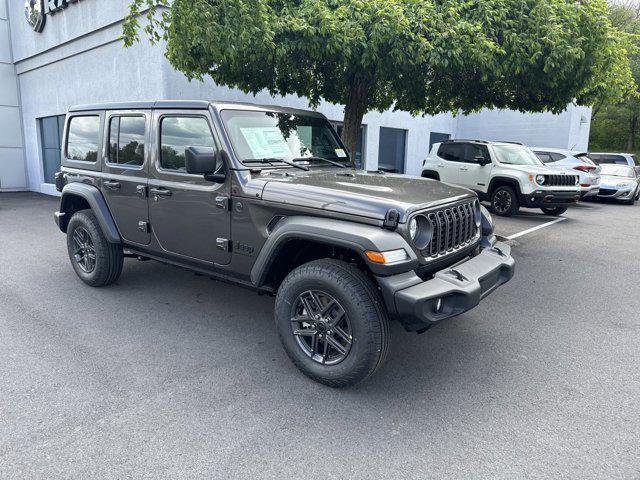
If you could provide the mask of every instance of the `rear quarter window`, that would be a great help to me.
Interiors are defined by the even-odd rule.
[[[96,162],[98,155],[100,140],[100,117],[96,115],[88,116],[75,116],[71,118],[69,122],[67,143],[66,146],[66,157],[71,160],[89,162]]]

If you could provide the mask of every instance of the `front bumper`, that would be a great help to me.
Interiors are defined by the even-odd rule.
[[[598,193],[598,197],[603,198],[626,199],[631,198],[635,193],[635,187],[623,187],[625,188],[614,186],[602,186]]]
[[[536,190],[528,194],[521,194],[519,200],[520,205],[529,208],[537,208],[548,207],[552,208],[558,206],[568,206],[574,204],[579,201],[581,195],[579,189],[574,190]]]
[[[478,255],[459,264],[444,269],[438,272],[429,280],[424,281],[412,271],[397,275],[377,278],[389,313],[392,317],[397,318],[408,331],[421,331],[444,319],[458,315],[475,307],[485,297],[497,288],[511,279],[514,273],[514,261],[510,254],[510,247],[504,243],[498,242],[492,247],[486,248]]]

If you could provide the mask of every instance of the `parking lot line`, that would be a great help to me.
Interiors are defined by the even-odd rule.
[[[511,240],[528,234],[538,230],[552,225],[560,222],[567,219],[563,217],[561,217],[554,220],[525,230],[514,234],[510,236],[506,237]]]

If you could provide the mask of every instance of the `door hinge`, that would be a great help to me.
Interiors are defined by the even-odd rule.
[[[223,209],[229,211],[231,210],[231,198],[227,196],[217,196],[215,199],[216,205],[218,208]]]
[[[216,248],[222,251],[229,252],[231,251],[231,242],[229,239],[223,238],[217,238],[216,241]]]
[[[138,225],[139,230],[145,233],[150,233],[150,226],[149,222],[144,221],[140,221],[139,220]]]

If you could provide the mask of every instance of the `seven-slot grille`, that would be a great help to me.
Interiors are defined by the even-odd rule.
[[[572,175],[560,175],[553,174],[549,175],[544,175],[545,179],[544,186],[573,186],[577,184],[578,180],[578,176]]]
[[[428,246],[421,252],[424,257],[433,259],[441,256],[473,243],[477,239],[479,231],[475,221],[475,219],[476,200],[469,202],[452,206],[433,212],[425,213],[426,217],[431,224],[433,231],[433,236]]]

